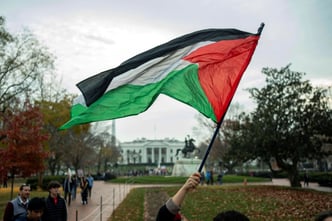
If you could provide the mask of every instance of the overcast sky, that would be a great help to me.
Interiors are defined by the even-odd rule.
[[[62,80],[62,86],[72,93],[79,94],[79,90],[74,86],[81,80],[105,70],[115,67],[125,60],[139,53],[184,34],[206,28],[235,28],[250,32],[256,33],[261,22],[266,23],[255,53],[250,64],[241,81],[233,101],[239,103],[250,110],[254,105],[243,88],[258,87],[264,83],[264,76],[260,73],[263,67],[281,68],[292,62],[291,70],[307,73],[306,78],[316,85],[332,85],[332,75],[331,71],[332,57],[332,1],[326,0],[234,0],[230,1],[222,0],[147,0],[135,1],[123,0],[119,1],[111,0],[77,0],[73,1],[65,0],[1,0],[0,5],[0,14],[6,18],[8,28],[12,33],[27,28],[31,29],[41,42],[57,57],[56,64],[57,73]],[[198,124],[194,116],[199,113],[192,108],[162,95],[149,110],[139,115],[116,120],[116,136],[122,142],[144,137],[153,139],[174,138],[183,140],[187,134],[194,136],[192,128]]]

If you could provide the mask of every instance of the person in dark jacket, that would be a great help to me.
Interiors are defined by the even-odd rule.
[[[76,200],[76,195],[78,183],[77,175],[76,177],[75,173],[72,177],[72,187],[71,192],[72,200]]]
[[[45,207],[45,209],[42,218],[43,221],[67,221],[67,209],[65,200],[61,197],[59,193],[60,183],[56,181],[51,181],[48,185],[49,196],[46,198]]]
[[[181,205],[187,193],[195,189],[200,183],[201,174],[197,172],[190,176],[182,187],[178,190],[176,194],[165,203],[159,210],[156,221],[188,221],[188,219],[180,213]],[[225,211],[218,214],[214,217],[213,221],[249,221],[248,217],[237,211],[232,210],[228,211]]]
[[[19,192],[18,197],[7,203],[4,214],[3,219],[3,221],[26,221],[28,203],[29,203],[30,190],[30,186],[26,184],[22,184],[19,189]]]
[[[88,182],[85,176],[84,175],[81,179],[80,185],[81,191],[82,204],[84,205],[88,204]]]
[[[71,196],[73,185],[73,184],[71,176],[68,174],[64,181],[63,186],[64,194],[64,198],[65,200],[68,204],[69,207],[71,203],[72,194]]]

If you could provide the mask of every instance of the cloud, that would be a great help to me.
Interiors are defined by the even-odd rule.
[[[291,70],[307,73],[306,77],[316,84],[326,83],[331,85],[332,77],[330,65],[332,61],[332,52],[331,48],[332,30],[328,28],[332,18],[331,1],[273,0],[232,1],[214,0],[204,0],[200,1],[182,0],[157,1],[153,0],[137,1],[124,0],[120,1],[110,0],[80,1],[52,0],[47,1],[33,0],[29,1],[11,0],[2,0],[0,7],[7,19],[7,24],[11,29],[16,30],[23,26],[31,28],[38,37],[57,57],[56,66],[59,74],[63,79],[63,86],[73,93],[80,93],[74,84],[90,76],[114,67],[133,56],[172,39],[180,35],[201,29],[210,28],[235,28],[250,32],[256,32],[261,22],[266,24],[256,51],[249,66],[242,79],[234,97],[233,102],[237,101],[250,110],[254,105],[248,93],[243,89],[263,85],[265,76],[261,72],[262,67],[280,68],[292,62]],[[175,137],[181,139],[191,132],[191,128],[197,125],[195,118],[197,112],[191,108],[170,99],[161,98],[144,114],[117,120],[118,138],[122,141],[129,141],[134,138],[141,137]]]

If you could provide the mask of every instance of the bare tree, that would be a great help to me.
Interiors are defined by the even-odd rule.
[[[0,74],[0,111],[3,111],[11,105],[13,99],[21,98],[25,96],[41,96],[40,82],[45,80],[48,75],[53,73],[54,68],[53,64],[54,62],[54,58],[52,54],[48,52],[48,49],[40,44],[36,37],[29,31],[25,30],[21,33],[13,35],[8,32],[5,27],[5,18],[0,17]]]

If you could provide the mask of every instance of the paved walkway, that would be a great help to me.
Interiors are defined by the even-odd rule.
[[[94,186],[92,190],[92,196],[87,205],[81,205],[81,198],[78,192],[76,200],[72,201],[71,205],[68,208],[68,215],[69,213],[68,221],[107,221],[113,212],[126,196],[130,190],[137,187],[150,186],[159,186],[157,185],[140,185],[118,184],[112,184],[106,183],[102,181],[95,181]],[[248,185],[258,184],[263,185],[271,185],[290,186],[288,179],[273,179],[272,182],[258,183],[248,183]],[[316,183],[310,183],[308,188],[326,192],[332,192],[332,188],[328,187],[321,187]]]
[[[95,181],[94,186],[92,190],[91,199],[89,199],[87,205],[82,205],[80,193],[78,192],[75,201],[74,199],[69,207],[68,205],[68,221],[102,221],[106,221],[110,216],[115,208],[119,205],[129,192],[134,186],[127,185],[123,184],[112,184],[106,183],[102,181]]]
[[[332,187],[323,187],[318,185],[318,183],[309,183],[309,186],[307,187],[303,187],[306,188],[313,189],[318,191],[327,192],[332,192]],[[290,186],[290,183],[288,179],[272,179],[271,185]],[[301,182],[301,185],[304,186],[304,184],[305,183]]]

